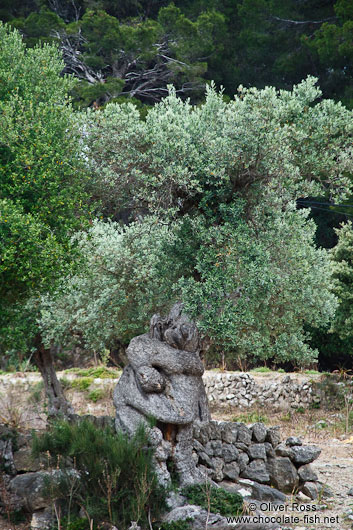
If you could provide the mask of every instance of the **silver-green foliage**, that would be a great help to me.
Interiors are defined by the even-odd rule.
[[[144,222],[132,224],[124,229],[116,223],[95,221],[89,232],[77,233],[75,237],[82,257],[80,272],[63,280],[62,287],[54,296],[43,296],[40,325],[43,331],[43,337],[47,345],[51,342],[66,344],[80,343],[89,349],[101,352],[104,348],[114,346],[115,341],[128,342],[135,334],[142,333],[156,307],[164,307],[170,303],[170,293],[173,286],[172,279],[174,272],[163,253],[163,244],[173,237],[167,226],[159,225],[155,218],[148,218]]]
[[[75,334],[83,337],[87,346],[95,349],[108,346],[117,339],[125,341],[145,327],[153,311],[162,309],[181,298],[201,329],[216,345],[236,354],[265,358],[308,360],[316,355],[308,346],[303,325],[319,326],[327,324],[335,311],[336,299],[330,290],[330,275],[327,252],[315,248],[313,240],[315,227],[305,214],[295,210],[295,198],[322,193],[323,187],[332,197],[343,196],[350,191],[349,172],[353,170],[351,137],[353,125],[352,113],[339,104],[329,101],[314,102],[320,95],[313,78],[309,78],[288,92],[267,88],[263,90],[240,88],[233,102],[227,103],[212,87],[208,90],[205,104],[196,108],[177,98],[173,90],[167,98],[151,110],[143,122],[133,105],[109,105],[101,112],[88,111],[83,117],[85,151],[96,195],[101,198],[106,217],[123,212],[135,221],[124,229],[113,223],[97,222],[81,242],[83,261],[81,273],[64,281],[62,292],[44,302],[42,327],[48,341]]]
[[[200,329],[227,352],[236,352],[239,357],[274,358],[279,361],[296,360],[305,363],[314,357],[317,352],[312,351],[306,341],[308,337],[304,330],[304,323],[316,327],[326,324],[333,317],[336,306],[335,296],[329,291],[331,281],[327,251],[315,248],[314,241],[315,226],[302,211],[287,211],[267,218],[260,232],[245,222],[235,223],[229,220],[220,227],[204,228],[202,234],[203,243],[197,253],[195,267],[199,274],[198,282],[193,278],[185,278],[179,282],[182,288],[182,297],[190,314],[198,319]]]

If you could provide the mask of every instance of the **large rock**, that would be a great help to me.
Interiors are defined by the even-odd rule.
[[[149,417],[153,417],[157,422],[156,428],[160,430],[163,440],[171,443],[172,449],[166,460],[163,456],[165,452],[156,450],[157,474],[161,483],[165,485],[170,482],[167,460],[171,460],[182,484],[203,480],[202,476],[197,470],[192,454],[193,442],[193,425],[198,421],[208,425],[208,431],[202,432],[200,426],[198,441],[206,445],[212,434],[207,399],[202,378],[204,370],[199,354],[199,336],[196,326],[182,313],[182,304],[176,304],[165,319],[155,314],[151,320],[150,332],[132,339],[126,351],[129,363],[119,380],[114,391],[114,402],[116,409],[116,428],[133,434],[142,422],[147,426]],[[222,445],[219,440],[209,444],[205,450],[205,455],[218,458],[222,453]],[[221,465],[217,465],[217,475]],[[206,457],[200,461],[205,464]]]
[[[275,504],[278,503],[283,504],[286,500],[285,494],[273,487],[267,486],[269,485],[260,484],[254,481],[247,479],[239,479],[239,485],[251,490],[251,498],[257,500],[263,501],[267,501]]]
[[[299,483],[299,479],[297,471],[295,467],[291,461],[288,457],[277,457],[275,458],[268,458],[267,463],[267,469],[270,476],[271,484],[275,486],[280,491],[288,493],[292,493],[297,487]]]
[[[258,522],[253,523],[249,522],[229,523],[226,517],[223,517],[218,514],[210,513],[196,505],[187,505],[185,506],[177,507],[166,515],[163,519],[164,522],[171,523],[174,521],[184,521],[188,519],[192,519],[189,524],[193,530],[205,530],[205,528],[213,528],[225,530],[225,529],[248,530],[260,530]],[[261,524],[261,530],[280,530],[279,524]]]
[[[248,464],[242,472],[241,475],[244,479],[245,478],[261,483],[270,483],[270,476],[268,472],[265,464],[263,460],[253,460]]]
[[[312,462],[317,459],[321,452],[320,448],[316,446],[292,446],[290,449],[292,454],[291,459],[294,463],[301,465],[308,464]]]

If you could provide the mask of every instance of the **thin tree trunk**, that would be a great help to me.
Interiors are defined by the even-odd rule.
[[[36,350],[34,354],[34,360],[43,378],[45,391],[48,402],[48,417],[54,417],[60,415],[67,418],[73,414],[73,410],[70,404],[66,399],[60,382],[57,377],[54,365],[52,354],[50,350],[44,347],[40,336],[37,336],[36,341]]]

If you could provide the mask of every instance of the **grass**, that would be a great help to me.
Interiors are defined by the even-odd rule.
[[[254,368],[249,371],[252,373],[273,373],[274,371],[267,367],[263,366],[261,367]]]
[[[249,423],[268,423],[269,421],[268,417],[264,414],[259,412],[260,411],[250,411],[250,412],[239,414],[239,415],[232,418],[233,423],[234,422]]]
[[[93,377],[79,377],[70,382],[70,387],[75,390],[82,391],[86,391],[90,386],[93,383],[94,379]]]
[[[77,368],[71,368],[66,370],[62,373],[69,374],[74,374],[81,377],[86,377],[106,379],[111,378],[111,379],[120,378],[122,371],[116,368],[109,368],[103,365],[101,366],[81,369]]]

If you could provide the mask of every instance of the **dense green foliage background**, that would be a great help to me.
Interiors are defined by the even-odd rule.
[[[319,351],[334,366],[353,351],[350,345],[350,277],[351,225],[334,233],[351,210],[331,207],[334,201],[350,203],[352,165],[351,58],[352,10],[349,2],[201,1],[189,2],[39,2],[4,3],[0,15],[8,24],[0,26],[0,116],[0,254],[0,348],[5,357],[22,358],[41,347],[63,349],[78,345],[96,353],[127,344],[133,335],[144,331],[153,311],[166,311],[175,300],[182,300],[217,354],[226,354],[229,360],[246,359],[302,365],[315,359]]]
[[[38,42],[57,42],[64,50],[65,71],[73,73],[81,80],[74,93],[76,102],[81,105],[101,104],[113,99],[128,96],[144,103],[151,104],[165,96],[167,83],[174,83],[181,96],[190,96],[195,103],[203,98],[205,82],[212,80],[225,87],[225,93],[232,97],[235,89],[239,84],[261,88],[269,85],[287,89],[310,74],[317,76],[325,97],[343,101],[349,107],[353,107],[352,64],[353,9],[350,0],[307,0],[300,2],[293,0],[177,0],[173,3],[167,0],[128,0],[116,2],[109,0],[7,0],[1,3],[0,18],[22,31],[27,45],[32,46]]]

